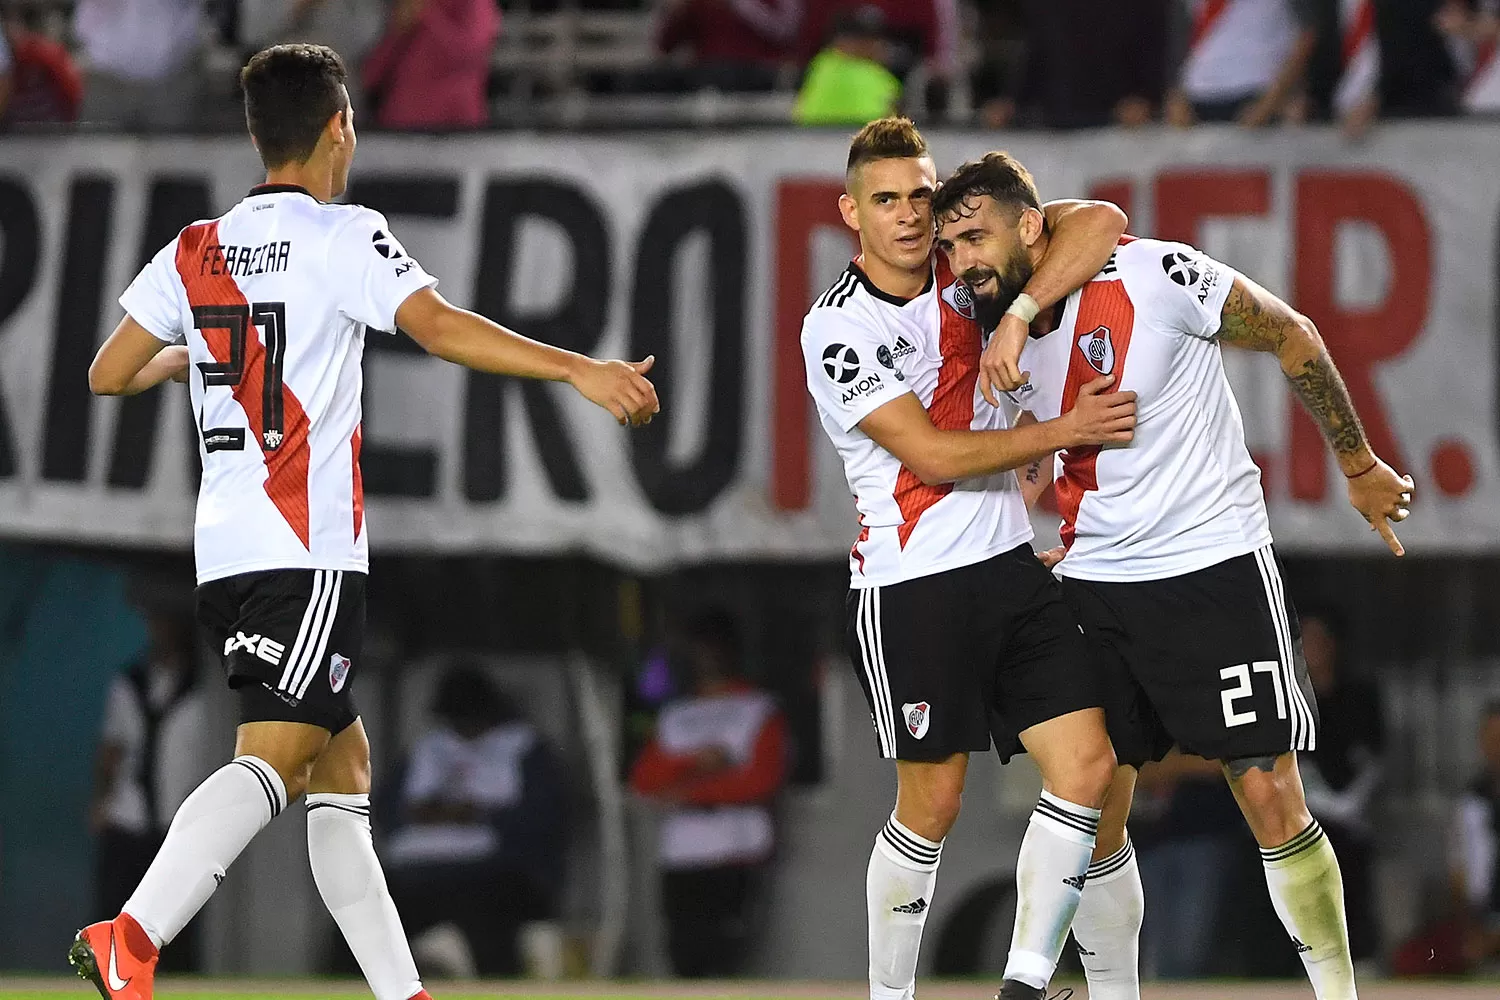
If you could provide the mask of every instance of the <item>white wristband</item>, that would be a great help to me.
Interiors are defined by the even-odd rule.
[[[1025,292],[1021,292],[1016,297],[1006,312],[1019,318],[1028,325],[1032,323],[1040,311],[1040,307],[1034,298]]]

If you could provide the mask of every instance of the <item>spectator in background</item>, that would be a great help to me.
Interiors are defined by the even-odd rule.
[[[71,122],[77,119],[83,96],[83,79],[65,47],[56,41],[28,30],[16,21],[4,17],[0,22],[0,129],[18,125]]]
[[[1458,68],[1461,82],[1461,104],[1465,112],[1473,114],[1494,114],[1500,111],[1500,0],[1479,0],[1472,2],[1449,0],[1440,8],[1434,23],[1447,40],[1448,50]]]
[[[772,805],[785,779],[788,753],[786,724],[772,697],[743,681],[737,667],[739,647],[737,625],[725,612],[705,612],[689,623],[682,640],[691,693],[666,705],[659,716],[656,731],[635,762],[630,783],[636,792],[660,803],[664,809],[658,855],[672,966],[680,977],[727,976],[739,973],[753,936],[760,885],[775,845]]]
[[[163,131],[183,130],[195,124],[203,114],[206,89],[200,61],[205,9],[201,0],[79,0],[74,12],[73,32],[79,43],[85,75],[84,101],[79,115],[83,122],[130,130]]]
[[[1149,123],[1161,107],[1165,88],[1170,6],[1175,0],[1137,0],[1129,4],[1100,4],[1093,0],[1026,0],[1029,45],[1027,70],[1018,103],[1026,109],[1023,117],[1056,128],[1096,127],[1112,124],[1134,127]],[[1009,123],[996,104],[981,105],[982,119],[992,128]]]
[[[1300,613],[1302,643],[1309,676],[1315,692],[1319,716],[1317,749],[1298,756],[1309,809],[1324,829],[1337,851],[1344,883],[1351,954],[1356,961],[1376,958],[1380,952],[1373,883],[1375,852],[1372,801],[1380,785],[1383,770],[1384,724],[1378,689],[1369,681],[1348,676],[1341,661],[1339,645],[1343,632],[1339,618],[1331,612],[1314,610]]]
[[[439,725],[416,743],[405,765],[399,802],[384,853],[391,894],[411,936],[447,922],[457,926],[465,941],[475,969],[482,975],[514,975],[524,970],[518,935],[524,925],[557,918],[566,865],[567,835],[566,786],[560,765],[537,729],[478,664],[457,663],[440,678],[431,710]]]
[[[798,124],[811,126],[832,125],[856,127],[896,113],[902,91],[901,81],[885,66],[890,54],[884,14],[877,7],[866,5],[851,10],[838,20],[829,45],[815,56],[809,65],[792,115]]]
[[[149,639],[143,657],[114,678],[109,688],[94,768],[94,782],[89,821],[97,842],[94,910],[119,913],[141,879],[163,842],[172,817],[185,798],[212,767],[202,766],[206,757],[197,735],[207,728],[206,704],[199,688],[193,646],[194,625],[188,612],[159,599],[153,603],[142,602]],[[162,968],[182,972],[198,968],[196,925],[190,924],[163,953]]]
[[[902,78],[919,59],[925,59],[936,77],[949,79],[958,71],[959,23],[958,0],[862,0],[862,5],[877,8],[885,16],[887,37],[893,44],[890,60],[896,74]],[[801,32],[801,51],[804,58],[810,58],[827,46],[842,19],[861,4],[861,0],[806,0],[807,9]]]
[[[1380,106],[1383,117],[1430,117],[1452,115],[1458,112],[1461,80],[1443,38],[1433,22],[1442,0],[1377,0],[1375,7],[1376,31],[1380,46]]]
[[[1168,94],[1166,116],[1169,122],[1182,128],[1197,122],[1237,122],[1250,128],[1266,125],[1281,115],[1298,92],[1309,55],[1317,40],[1309,0],[1186,0],[1191,21],[1187,49],[1175,87]]]
[[[1453,823],[1452,882],[1457,903],[1465,964],[1472,969],[1500,956],[1500,699],[1486,705],[1481,718],[1479,740],[1482,763],[1482,771],[1457,803]]]
[[[1304,0],[1308,21],[1315,40],[1311,46],[1296,48],[1291,59],[1302,63],[1306,81],[1306,100],[1287,102],[1288,119],[1338,120],[1349,139],[1364,135],[1378,115],[1380,104],[1380,43],[1376,26],[1376,0]]]
[[[760,91],[774,89],[782,67],[792,56],[802,18],[802,0],[670,0],[662,10],[656,33],[656,48],[665,56],[686,59],[685,89],[711,87],[726,91]]]
[[[1214,947],[1220,941],[1219,927],[1223,900],[1245,836],[1243,819],[1218,763],[1173,751],[1166,759],[1141,768],[1132,820],[1146,909],[1142,930],[1141,963],[1143,974],[1165,979],[1201,979],[1213,970]]]
[[[364,61],[362,81],[373,120],[379,127],[393,129],[451,129],[480,128],[488,123],[487,87],[492,53],[501,28],[500,12],[493,0],[394,0],[386,32]]]

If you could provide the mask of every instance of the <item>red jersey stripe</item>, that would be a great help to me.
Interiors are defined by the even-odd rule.
[[[1083,386],[1106,373],[1115,375],[1115,382],[1107,391],[1117,391],[1123,379],[1125,362],[1133,329],[1134,308],[1122,281],[1096,281],[1084,286],[1073,331],[1069,335],[1076,341],[1070,351],[1068,373],[1061,402],[1061,413],[1073,409]],[[1062,471],[1055,483],[1056,501],[1064,522],[1059,532],[1064,545],[1071,548],[1076,534],[1076,521],[1084,494],[1098,489],[1096,464],[1100,448],[1095,445],[1065,450],[1062,454]],[[1090,362],[1089,343],[1107,337],[1112,353],[1112,364],[1103,372]]]
[[[351,439],[353,514],[354,537],[357,541],[362,531],[364,507],[362,476],[360,461],[362,446],[362,424],[356,426]]]
[[[231,392],[246,415],[252,437],[261,450],[268,474],[263,489],[305,547],[311,548],[308,487],[310,452],[308,439],[309,423],[302,405],[289,388],[283,386],[283,439],[275,450],[268,450],[260,431],[264,423],[265,348],[257,328],[252,323],[246,330],[241,379]],[[180,235],[175,263],[191,306],[250,306],[233,278],[225,273],[215,274],[203,263],[214,255],[205,256],[205,249],[219,244],[217,221],[189,227]],[[224,329],[200,330],[213,357],[223,365],[231,361],[230,332]]]
[[[1341,52],[1341,64],[1346,68],[1363,45],[1373,35],[1375,20],[1374,0],[1362,0],[1353,18],[1344,33]]]
[[[941,430],[968,430],[974,418],[975,395],[981,350],[981,333],[977,322],[960,314],[942,296],[940,291],[955,280],[943,256],[938,254],[936,281],[939,292],[940,330],[939,347],[942,360],[937,385],[927,412],[934,425]],[[922,514],[950,493],[953,484],[926,485],[904,465],[898,475],[894,496],[903,517],[898,533],[900,545],[904,549]]]
[[[1221,18],[1229,5],[1230,0],[1205,0],[1198,9],[1192,23],[1189,49],[1196,49]]]

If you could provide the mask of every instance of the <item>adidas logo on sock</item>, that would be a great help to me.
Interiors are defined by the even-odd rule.
[[[929,907],[925,898],[920,898],[910,903],[896,906],[892,908],[892,912],[915,915],[923,913]]]
[[[1298,954],[1306,953],[1312,951],[1311,946],[1307,945],[1297,937],[1293,935],[1292,941]]]
[[[1063,879],[1064,883],[1079,891],[1083,891],[1086,883],[1086,874],[1067,877]]]

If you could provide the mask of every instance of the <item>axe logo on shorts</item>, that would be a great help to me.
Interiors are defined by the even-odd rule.
[[[906,725],[913,738],[920,740],[927,734],[930,722],[930,705],[924,701],[915,703],[906,703],[902,707]]]
[[[335,694],[341,691],[347,680],[351,664],[351,660],[335,652],[330,658],[329,679],[331,689]]]

